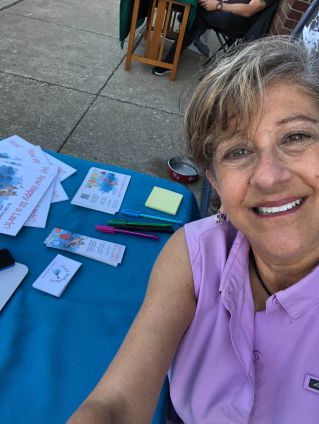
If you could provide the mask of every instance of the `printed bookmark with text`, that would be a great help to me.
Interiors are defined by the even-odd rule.
[[[47,247],[59,249],[67,251],[81,255],[116,267],[122,260],[126,246],[120,244],[114,243],[99,239],[93,238],[76,233],[70,232],[70,231],[58,228],[54,228],[53,230],[44,241]]]

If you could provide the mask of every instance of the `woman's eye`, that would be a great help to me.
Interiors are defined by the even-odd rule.
[[[291,143],[299,143],[309,139],[310,137],[310,136],[303,133],[293,133],[295,134],[291,134],[286,137],[286,142]]]
[[[225,159],[240,159],[246,157],[249,153],[249,152],[246,148],[240,147],[241,148],[237,148],[230,151],[225,154]]]

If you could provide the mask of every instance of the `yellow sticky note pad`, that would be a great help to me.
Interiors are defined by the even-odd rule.
[[[164,212],[174,215],[176,215],[176,213],[183,197],[183,195],[172,191],[155,186],[152,190],[144,206],[151,208]]]

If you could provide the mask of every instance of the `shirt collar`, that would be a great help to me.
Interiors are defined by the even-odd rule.
[[[250,248],[249,243],[245,236],[240,232],[238,232],[227,257],[224,270],[223,271],[219,289],[221,292],[226,289],[232,279],[239,284],[234,284],[233,287],[236,291],[240,289],[241,286],[244,282],[247,274],[248,264],[248,253]]]
[[[277,299],[281,305],[292,318],[298,318],[319,302],[319,264],[306,276],[298,282],[286,289],[278,292],[275,295]],[[270,300],[268,298],[267,302]]]

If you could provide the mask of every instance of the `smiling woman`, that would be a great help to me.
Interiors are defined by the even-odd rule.
[[[188,149],[193,161],[204,168],[210,181],[220,196],[221,208],[219,215],[189,223],[173,235],[161,253],[153,269],[145,301],[119,352],[98,385],[71,419],[69,423],[149,423],[167,370],[170,382],[170,395],[175,409],[184,422],[190,424],[229,423],[318,423],[319,409],[319,339],[318,335],[319,313],[319,60],[298,43],[283,37],[267,37],[228,53],[201,81],[190,103],[185,120]]]
[[[318,172],[319,150],[319,76],[318,59],[310,55],[303,46],[280,37],[272,38],[268,37],[258,42],[259,52],[254,43],[240,51],[224,58],[216,69],[208,74],[198,88],[188,109],[186,120],[186,133],[188,137],[190,154],[207,170],[207,176],[221,198],[223,211],[234,226],[247,236],[260,271],[274,291],[286,288],[308,273],[319,260],[319,220],[314,212],[319,208]],[[280,269],[280,265],[284,266],[284,279]]]

